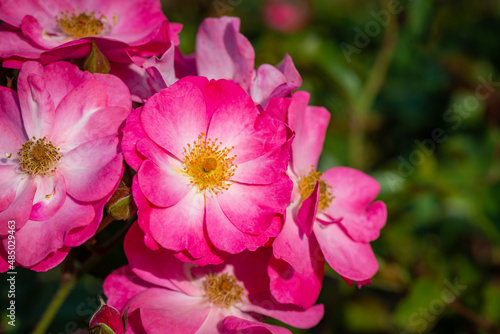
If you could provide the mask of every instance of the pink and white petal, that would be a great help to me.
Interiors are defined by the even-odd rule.
[[[24,35],[30,39],[34,43],[39,47],[43,49],[50,49],[56,47],[64,42],[59,39],[51,38],[47,38],[45,29],[41,26],[38,20],[34,17],[30,15],[26,15],[22,20],[21,25],[21,29]]]
[[[208,334],[219,333],[222,326],[222,322],[226,316],[224,310],[218,307],[211,307],[208,315],[205,320],[201,326],[196,332],[196,334]]]
[[[280,181],[267,185],[249,185],[237,183],[230,184],[229,189],[224,191],[217,196],[218,201],[226,217],[230,220],[232,224],[242,232],[255,235],[259,235],[269,228],[272,219],[275,215],[284,213],[286,207],[290,201],[290,196],[293,186],[292,182],[286,175],[282,174]]]
[[[342,229],[338,224],[331,224],[326,226],[318,224],[314,225],[314,233],[316,237],[327,262],[334,270],[342,276],[352,280],[359,281],[370,279],[375,274],[378,269],[378,264],[372,249],[369,243],[357,242],[351,239]]]
[[[56,172],[48,176],[39,176],[34,179],[37,185],[37,190],[34,197],[32,209],[29,220],[43,221],[48,219],[57,213],[57,212],[62,206],[67,196],[66,193],[66,186],[65,181],[61,174]]]
[[[65,246],[59,249],[58,249],[51,253],[44,259],[37,263],[36,265],[29,267],[29,269],[34,271],[41,272],[47,271],[55,267],[61,263],[64,260],[71,249],[70,247]]]
[[[284,59],[282,63],[278,67],[279,70],[285,75],[287,83],[296,87],[294,89],[302,86],[302,79],[297,69],[296,68],[290,55],[286,54]]]
[[[147,72],[141,67],[133,63],[129,64],[113,63],[110,70],[110,74],[116,76],[122,80],[130,90],[131,98],[133,102],[143,103],[150,97],[159,90],[153,89],[154,86],[150,84],[150,78]]]
[[[0,87],[0,121],[2,124],[0,129],[2,136],[0,139],[0,150],[3,152],[15,153],[20,147],[27,139],[27,135],[25,134],[22,119],[18,97],[17,93],[13,90],[6,87]],[[14,136],[14,139],[10,134],[11,132]],[[8,149],[12,151],[7,151]]]
[[[248,333],[255,334],[291,334],[292,332],[285,328],[268,324],[261,322],[252,321],[233,316],[228,316],[223,320],[222,325],[226,331],[223,333],[233,334],[237,334],[241,333],[244,334]]]
[[[130,303],[130,312],[140,308],[142,324],[146,332],[151,334],[176,333],[195,333],[202,326],[210,311],[210,306],[205,298],[188,296],[180,292],[162,288],[156,288],[152,287],[140,293],[133,298]]]
[[[63,156],[59,171],[65,178],[68,194],[81,201],[91,202],[101,199],[111,193],[123,174],[123,157],[121,153],[118,153],[119,149],[118,145],[119,141],[117,137],[113,136],[104,138],[85,143],[67,153]]]
[[[193,188],[188,178],[181,175],[178,171],[174,170],[170,164],[159,166],[150,160],[145,160],[142,164],[138,172],[138,180],[140,188],[146,198],[152,203],[157,206],[164,207],[170,207],[176,204],[188,194]]]
[[[0,194],[0,212],[6,210],[12,203],[16,197],[16,194],[19,184],[22,180],[22,178],[16,170],[16,167],[11,165],[0,165],[0,188],[2,191]],[[0,161],[5,159],[7,158],[0,158]]]
[[[107,297],[107,304],[114,307],[118,310],[123,311],[129,303],[132,298],[138,294],[155,285],[148,282],[144,281],[134,274],[128,265],[126,265],[115,270],[104,279],[103,288],[104,292]]]
[[[8,231],[8,227],[7,222],[13,219],[16,223],[16,231],[19,231],[25,224],[28,220],[31,212],[34,197],[36,190],[36,183],[28,176],[26,175],[19,183],[16,190],[16,196],[8,208],[0,213],[0,235],[7,235]]]
[[[283,174],[287,170],[290,154],[290,149],[293,139],[293,135],[289,128],[280,126],[275,129],[275,146],[273,149],[258,157],[249,161],[238,164],[235,174],[232,178],[235,181],[250,184],[268,184],[279,181]],[[273,138],[268,135],[268,139]]]
[[[253,312],[274,318],[294,327],[301,328],[310,328],[318,324],[322,318],[324,313],[324,308],[322,304],[315,305],[308,309],[304,309],[294,305],[287,305],[278,303],[271,295],[264,293],[262,294],[249,296],[249,302],[245,303],[238,308],[242,311],[249,312]]]
[[[140,228],[137,223],[134,223],[126,235],[124,242],[124,248],[130,267],[135,274],[142,279],[148,282],[193,296],[200,296],[205,293],[199,287],[191,283],[189,277],[185,275],[193,265],[182,262],[175,257],[173,252],[165,249],[161,249],[154,251],[148,248],[144,243],[144,233]]]
[[[171,85],[177,81],[174,65],[175,55],[175,48],[173,43],[159,59],[155,56],[147,60],[143,63],[143,67],[151,78],[155,88],[157,92],[158,91]]]
[[[0,59],[2,59],[2,66],[6,68],[11,68],[20,69],[25,62],[31,60],[40,60],[40,54],[45,50],[38,47],[26,37],[22,33],[20,30],[11,31],[5,30],[0,30],[0,40],[3,40],[0,44]]]
[[[32,13],[36,16],[44,19],[44,22],[49,23],[49,21],[54,20],[56,15],[67,10],[73,9],[67,1],[60,1],[42,2],[34,0],[28,0],[21,2],[21,3],[15,0],[3,0],[0,6],[0,20],[7,22],[12,25],[18,27],[26,13]]]
[[[270,278],[270,289],[271,293],[280,303],[297,305],[306,309],[310,308],[316,301],[321,290],[324,272],[324,257],[314,235],[308,238],[308,244],[302,255],[304,259],[303,269],[301,273],[297,272],[287,262],[271,257],[268,269],[268,274]]]
[[[138,184],[137,178],[137,174],[133,177],[132,188],[133,198],[138,208],[137,215],[138,213],[138,224],[145,234],[144,238],[144,242],[146,246],[152,250],[156,250],[160,249],[160,247],[153,237],[149,228],[151,209],[151,204],[147,200],[142,193]]]
[[[45,79],[43,76],[44,72],[43,68],[39,63],[30,61],[23,65],[19,74],[18,83],[18,92],[19,100],[23,121],[24,127],[28,137],[34,136],[38,138],[46,136],[50,138],[54,121],[55,106],[46,87]]]
[[[54,122],[54,128],[57,129],[50,138],[61,147],[70,146],[67,150],[71,150],[71,140],[74,135],[83,129],[93,114],[99,110],[107,106],[108,96],[105,86],[96,80],[90,79],[80,84],[68,93],[61,101],[57,107]]]
[[[136,146],[137,142],[146,137],[146,136],[142,127],[139,116],[143,107],[133,110],[127,118],[125,127],[123,129],[123,136],[121,146],[126,162],[130,166],[136,171],[138,170],[141,164],[144,159],[137,151]]]
[[[325,213],[335,219],[342,219],[340,223],[346,230],[349,235],[353,240],[361,242],[367,242],[372,241],[378,238],[380,229],[385,225],[387,214],[386,206],[383,202],[379,201],[372,204],[380,190],[380,186],[376,180],[370,176],[360,171],[346,167],[337,167],[326,171],[323,175],[323,179],[332,186],[332,194],[334,199]]]
[[[22,266],[29,267],[34,266],[50,254],[64,247],[65,237],[71,229],[89,224],[94,216],[94,213],[91,206],[81,205],[77,203],[69,197],[64,202],[64,204],[57,212],[54,216],[44,221],[38,221],[28,220],[24,226],[16,232],[16,259]]]
[[[311,234],[316,217],[317,212],[320,193],[320,184],[317,180],[315,188],[309,197],[303,201],[298,210],[296,221],[302,233],[304,233],[308,236]]]
[[[307,174],[310,170],[312,166],[317,167],[319,157],[322,151],[325,137],[330,118],[330,114],[325,108],[319,107],[308,107],[310,95],[306,92],[296,92],[292,97],[292,101],[289,108],[288,117],[288,122],[291,129],[295,131],[295,138],[292,144],[292,164],[294,172],[298,175]]]
[[[202,132],[206,133],[208,124],[205,101],[202,90],[207,83],[207,79],[200,77],[190,77],[177,82],[169,87],[152,96],[146,103],[143,108],[140,116],[143,128],[146,134],[159,145],[181,160],[183,160],[184,154],[184,150],[187,149],[187,144],[196,141]]]
[[[255,73],[255,76],[250,87],[250,94],[255,102],[262,105],[265,105],[273,92],[276,88],[286,83],[286,78],[284,74],[274,66],[268,64],[264,64],[259,67]]]
[[[227,17],[220,18],[208,18],[203,21],[199,28],[196,41],[196,62],[198,71],[198,75],[206,77],[210,79],[226,79],[236,81],[247,92],[250,85],[254,64],[255,54],[252,46],[246,37],[239,33],[240,23],[239,18]]]
[[[168,208],[158,208],[154,207],[151,209],[149,227],[151,233],[154,239],[163,247],[177,252],[186,249],[194,258],[200,258],[206,255],[209,251],[209,247],[207,243],[203,227],[205,210],[204,199],[203,194],[199,193],[197,189],[194,188],[176,204]]]
[[[2,166],[9,166],[14,169],[19,161],[16,156],[22,145],[26,140],[22,142],[19,141],[15,133],[15,129],[11,129],[1,118],[0,121],[0,130],[2,134],[0,138],[0,154],[3,153],[0,157],[0,162]]]
[[[265,232],[259,235],[252,235],[244,233],[237,229],[224,213],[221,208],[217,199],[210,197],[206,197],[206,227],[208,236],[213,245],[218,249],[225,252],[233,254],[239,253],[246,249],[252,250],[253,251],[266,244],[270,237],[276,236],[279,232],[279,228],[281,224],[280,219],[276,217],[273,218],[270,226]]]

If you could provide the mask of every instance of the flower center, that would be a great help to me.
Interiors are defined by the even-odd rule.
[[[227,190],[232,183],[230,179],[234,174],[234,172],[237,167],[233,162],[237,155],[228,158],[228,155],[233,148],[219,148],[223,143],[217,143],[218,139],[212,140],[206,137],[204,133],[198,136],[197,142],[193,142],[193,145],[187,143],[188,149],[184,149],[185,161],[183,171],[192,178],[191,183],[197,185],[201,192],[207,188],[217,193],[223,190]]]
[[[304,200],[309,197],[312,193],[318,181],[320,186],[320,193],[318,206],[318,210],[321,212],[327,209],[330,205],[334,197],[331,191],[332,186],[324,181],[321,177],[323,173],[319,171],[315,171],[313,166],[310,172],[299,180],[299,187],[302,199]]]
[[[46,142],[46,137],[37,139],[34,137],[23,144],[16,157],[20,160],[19,164],[22,169],[33,177],[40,175],[48,175],[56,170],[61,157],[59,152],[59,148],[56,148],[51,141]]]
[[[242,300],[242,296],[244,289],[237,282],[234,276],[225,273],[221,275],[214,274],[216,275],[210,274],[208,275],[206,280],[204,283],[204,287],[207,295],[210,302],[222,307],[228,308]]]
[[[57,26],[68,36],[78,39],[93,36],[99,36],[109,32],[109,25],[105,16],[101,15],[98,19],[93,11],[88,14],[86,10],[77,15],[73,11],[70,15],[70,11],[61,12],[61,17],[56,17]]]

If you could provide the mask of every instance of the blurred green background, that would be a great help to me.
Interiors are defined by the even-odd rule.
[[[268,1],[232,0],[164,1],[165,12],[170,21],[182,23],[181,48],[185,53],[193,53],[197,28],[204,17],[229,15],[241,17],[241,32],[248,37],[255,49],[257,66],[263,63],[278,64],[287,52],[291,55],[304,81],[301,89],[311,92],[311,104],[324,106],[333,114],[319,168],[323,170],[340,165],[358,168],[377,178],[382,189],[379,197],[388,205],[388,219],[379,239],[372,243],[381,268],[370,285],[360,289],[347,286],[334,271],[327,268],[319,303],[325,303],[325,317],[317,327],[309,330],[293,330],[294,333],[500,333],[500,74],[500,2],[495,0],[418,0],[384,1],[340,0],[286,1],[295,9],[286,14]],[[113,269],[126,262],[119,242],[83,276],[61,309],[50,328],[50,333],[72,333],[77,327],[85,327],[102,291],[102,279]],[[61,276],[61,267],[45,273],[36,273],[20,269],[17,277],[18,325],[12,333],[28,333],[57,290]],[[121,223],[114,223],[97,238],[100,243],[121,229]],[[83,248],[74,256],[87,256]],[[7,330],[6,318],[2,317],[2,326]],[[1,305],[7,305],[3,291]]]

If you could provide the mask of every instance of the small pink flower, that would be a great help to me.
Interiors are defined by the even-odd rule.
[[[262,248],[254,252],[246,251],[240,254],[231,256],[222,264],[201,267],[177,260],[171,251],[161,249],[153,252],[143,244],[143,233],[135,223],[127,234],[124,246],[130,265],[120,268],[107,277],[104,283],[104,289],[109,304],[122,311],[129,307],[128,333],[230,333],[238,331],[281,334],[290,333],[287,329],[262,322],[262,316],[269,316],[299,328],[309,328],[315,326],[323,316],[323,305],[315,305],[308,309],[278,303],[269,292],[269,278],[266,273],[267,263],[271,253],[270,248]]]
[[[251,98],[236,84],[226,80],[210,81],[203,77],[186,77],[151,97],[142,108],[135,110],[130,116],[124,129],[123,150],[128,164],[137,171],[133,185],[133,195],[138,207],[139,224],[145,233],[148,246],[154,249],[160,246],[180,253],[181,258],[204,259],[209,263],[220,262],[222,258],[210,260],[206,257],[218,252],[238,253],[246,249],[254,250],[267,242],[269,238],[277,235],[281,226],[281,219],[290,198],[291,181],[284,175],[288,161],[290,134],[286,126],[257,108]]]
[[[286,33],[290,33],[295,32],[301,29],[306,25],[310,15],[308,5],[302,0],[267,0],[262,6],[264,20],[267,26],[274,30]]]
[[[380,201],[373,202],[379,191],[379,185],[373,178],[359,171],[344,167],[333,168],[323,173],[316,170],[330,116],[324,107],[308,107],[309,95],[304,92],[298,92],[293,95],[291,102],[281,99],[281,103],[289,103],[286,118],[291,129],[295,131],[295,137],[292,144],[290,166],[287,173],[294,184],[291,203],[287,210],[286,220],[283,229],[273,243],[274,258],[270,260],[271,292],[281,302],[287,302],[307,307],[313,304],[318,295],[321,285],[323,256],[331,267],[348,282],[357,281],[359,285],[368,283],[379,267],[369,243],[378,237],[380,229],[384,226],[387,214],[385,204]],[[311,290],[306,294],[300,287],[308,284]]]
[[[162,11],[160,0],[129,0],[121,2],[106,0],[96,2],[83,0],[73,1],[64,0],[60,1],[51,0],[42,2],[27,0],[21,1],[7,0],[0,3],[0,19],[4,22],[0,30],[0,57],[4,67],[19,68],[25,60],[38,60],[44,65],[58,60],[86,58],[91,50],[91,39],[94,39],[98,47],[111,62],[123,63],[142,62],[139,58],[155,56],[164,53],[171,43],[178,44],[178,34],[181,28],[180,24],[169,24]]]
[[[4,249],[8,248],[8,220],[15,220],[16,260],[18,265],[39,271],[47,270],[57,265],[64,259],[71,247],[78,246],[93,236],[101,220],[104,206],[118,184],[123,172],[123,158],[119,148],[118,131],[131,109],[130,95],[127,88],[118,78],[108,75],[95,75],[81,71],[75,66],[65,62],[57,62],[44,67],[35,62],[27,62],[22,67],[18,81],[18,92],[0,86],[0,153],[0,236]]]

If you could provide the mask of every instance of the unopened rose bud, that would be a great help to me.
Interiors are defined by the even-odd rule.
[[[92,48],[90,53],[84,62],[83,69],[91,73],[98,73],[109,74],[110,70],[110,64],[108,60],[102,52],[100,51],[95,42],[95,40],[92,40]]]
[[[99,297],[101,304],[100,306],[91,318],[89,326],[90,327],[89,334],[122,334],[125,332],[126,324],[126,314],[122,317],[118,311],[113,307],[107,305],[101,297]]]
[[[109,216],[110,216],[115,220],[126,220],[136,212],[137,208],[132,198],[132,190],[121,181],[119,186],[106,205],[106,209]]]

